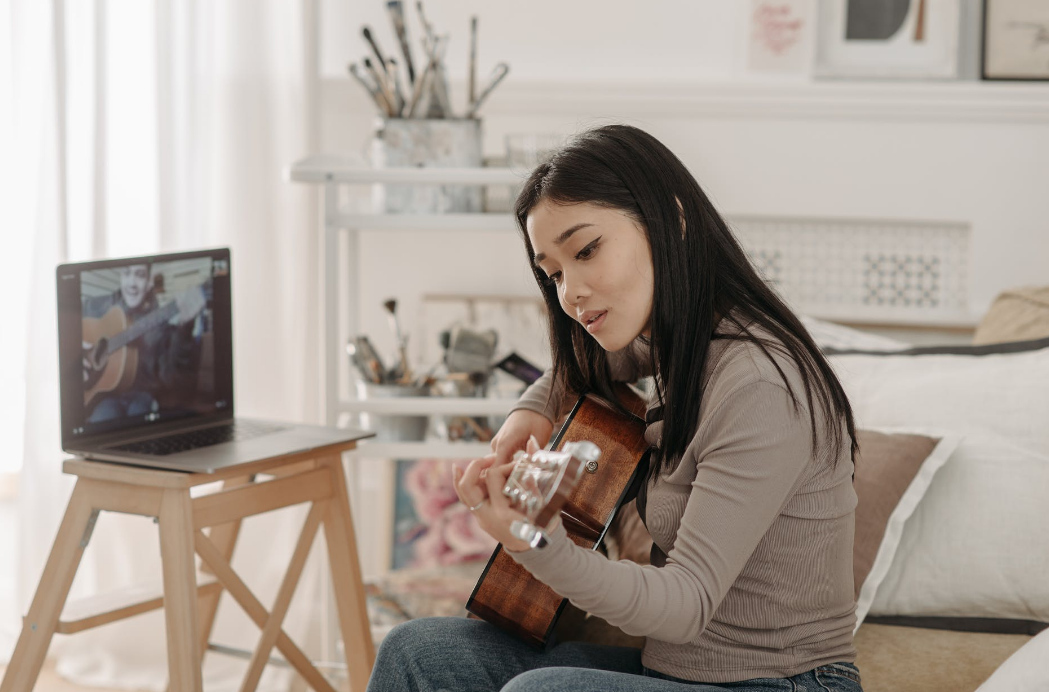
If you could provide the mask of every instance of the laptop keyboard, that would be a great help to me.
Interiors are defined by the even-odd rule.
[[[222,443],[245,440],[286,429],[282,426],[257,422],[236,422],[231,424],[175,434],[159,438],[140,441],[106,449],[146,455],[164,456]]]

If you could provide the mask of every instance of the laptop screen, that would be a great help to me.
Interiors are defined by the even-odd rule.
[[[231,418],[233,401],[229,249],[221,249],[165,255],[64,265],[57,268],[58,323],[63,446],[98,435],[196,418]]]

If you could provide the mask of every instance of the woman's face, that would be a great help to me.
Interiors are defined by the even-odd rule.
[[[621,211],[587,203],[564,205],[544,201],[535,206],[527,217],[526,229],[533,249],[535,263],[556,289],[562,309],[572,318],[580,322],[606,351],[619,351],[642,334],[649,335],[654,286],[651,253],[645,232],[634,219]]]

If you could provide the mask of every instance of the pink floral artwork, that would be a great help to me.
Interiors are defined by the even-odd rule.
[[[413,464],[405,477],[405,489],[412,500],[418,517],[424,522],[428,523],[439,517],[446,507],[459,501],[452,484],[451,471],[453,464],[458,464],[465,468],[466,463],[434,459],[422,459]]]
[[[412,541],[412,567],[421,567],[456,564],[488,558],[498,543],[481,529],[472,514],[459,502],[452,483],[452,467],[466,468],[470,460],[421,459],[413,464],[404,477],[404,490],[410,499],[419,522],[412,531],[397,537],[401,541]]]
[[[794,6],[790,3],[770,1],[757,3],[753,13],[752,25],[755,40],[765,48],[776,55],[782,55],[800,40],[805,21],[796,15]]]

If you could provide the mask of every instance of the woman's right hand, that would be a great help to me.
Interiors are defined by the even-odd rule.
[[[526,409],[519,409],[511,412],[491,442],[491,448],[495,454],[495,465],[501,465],[509,462],[514,452],[521,450],[525,450],[529,437],[534,436],[541,445],[545,445],[553,432],[553,425],[550,420],[541,414]]]

